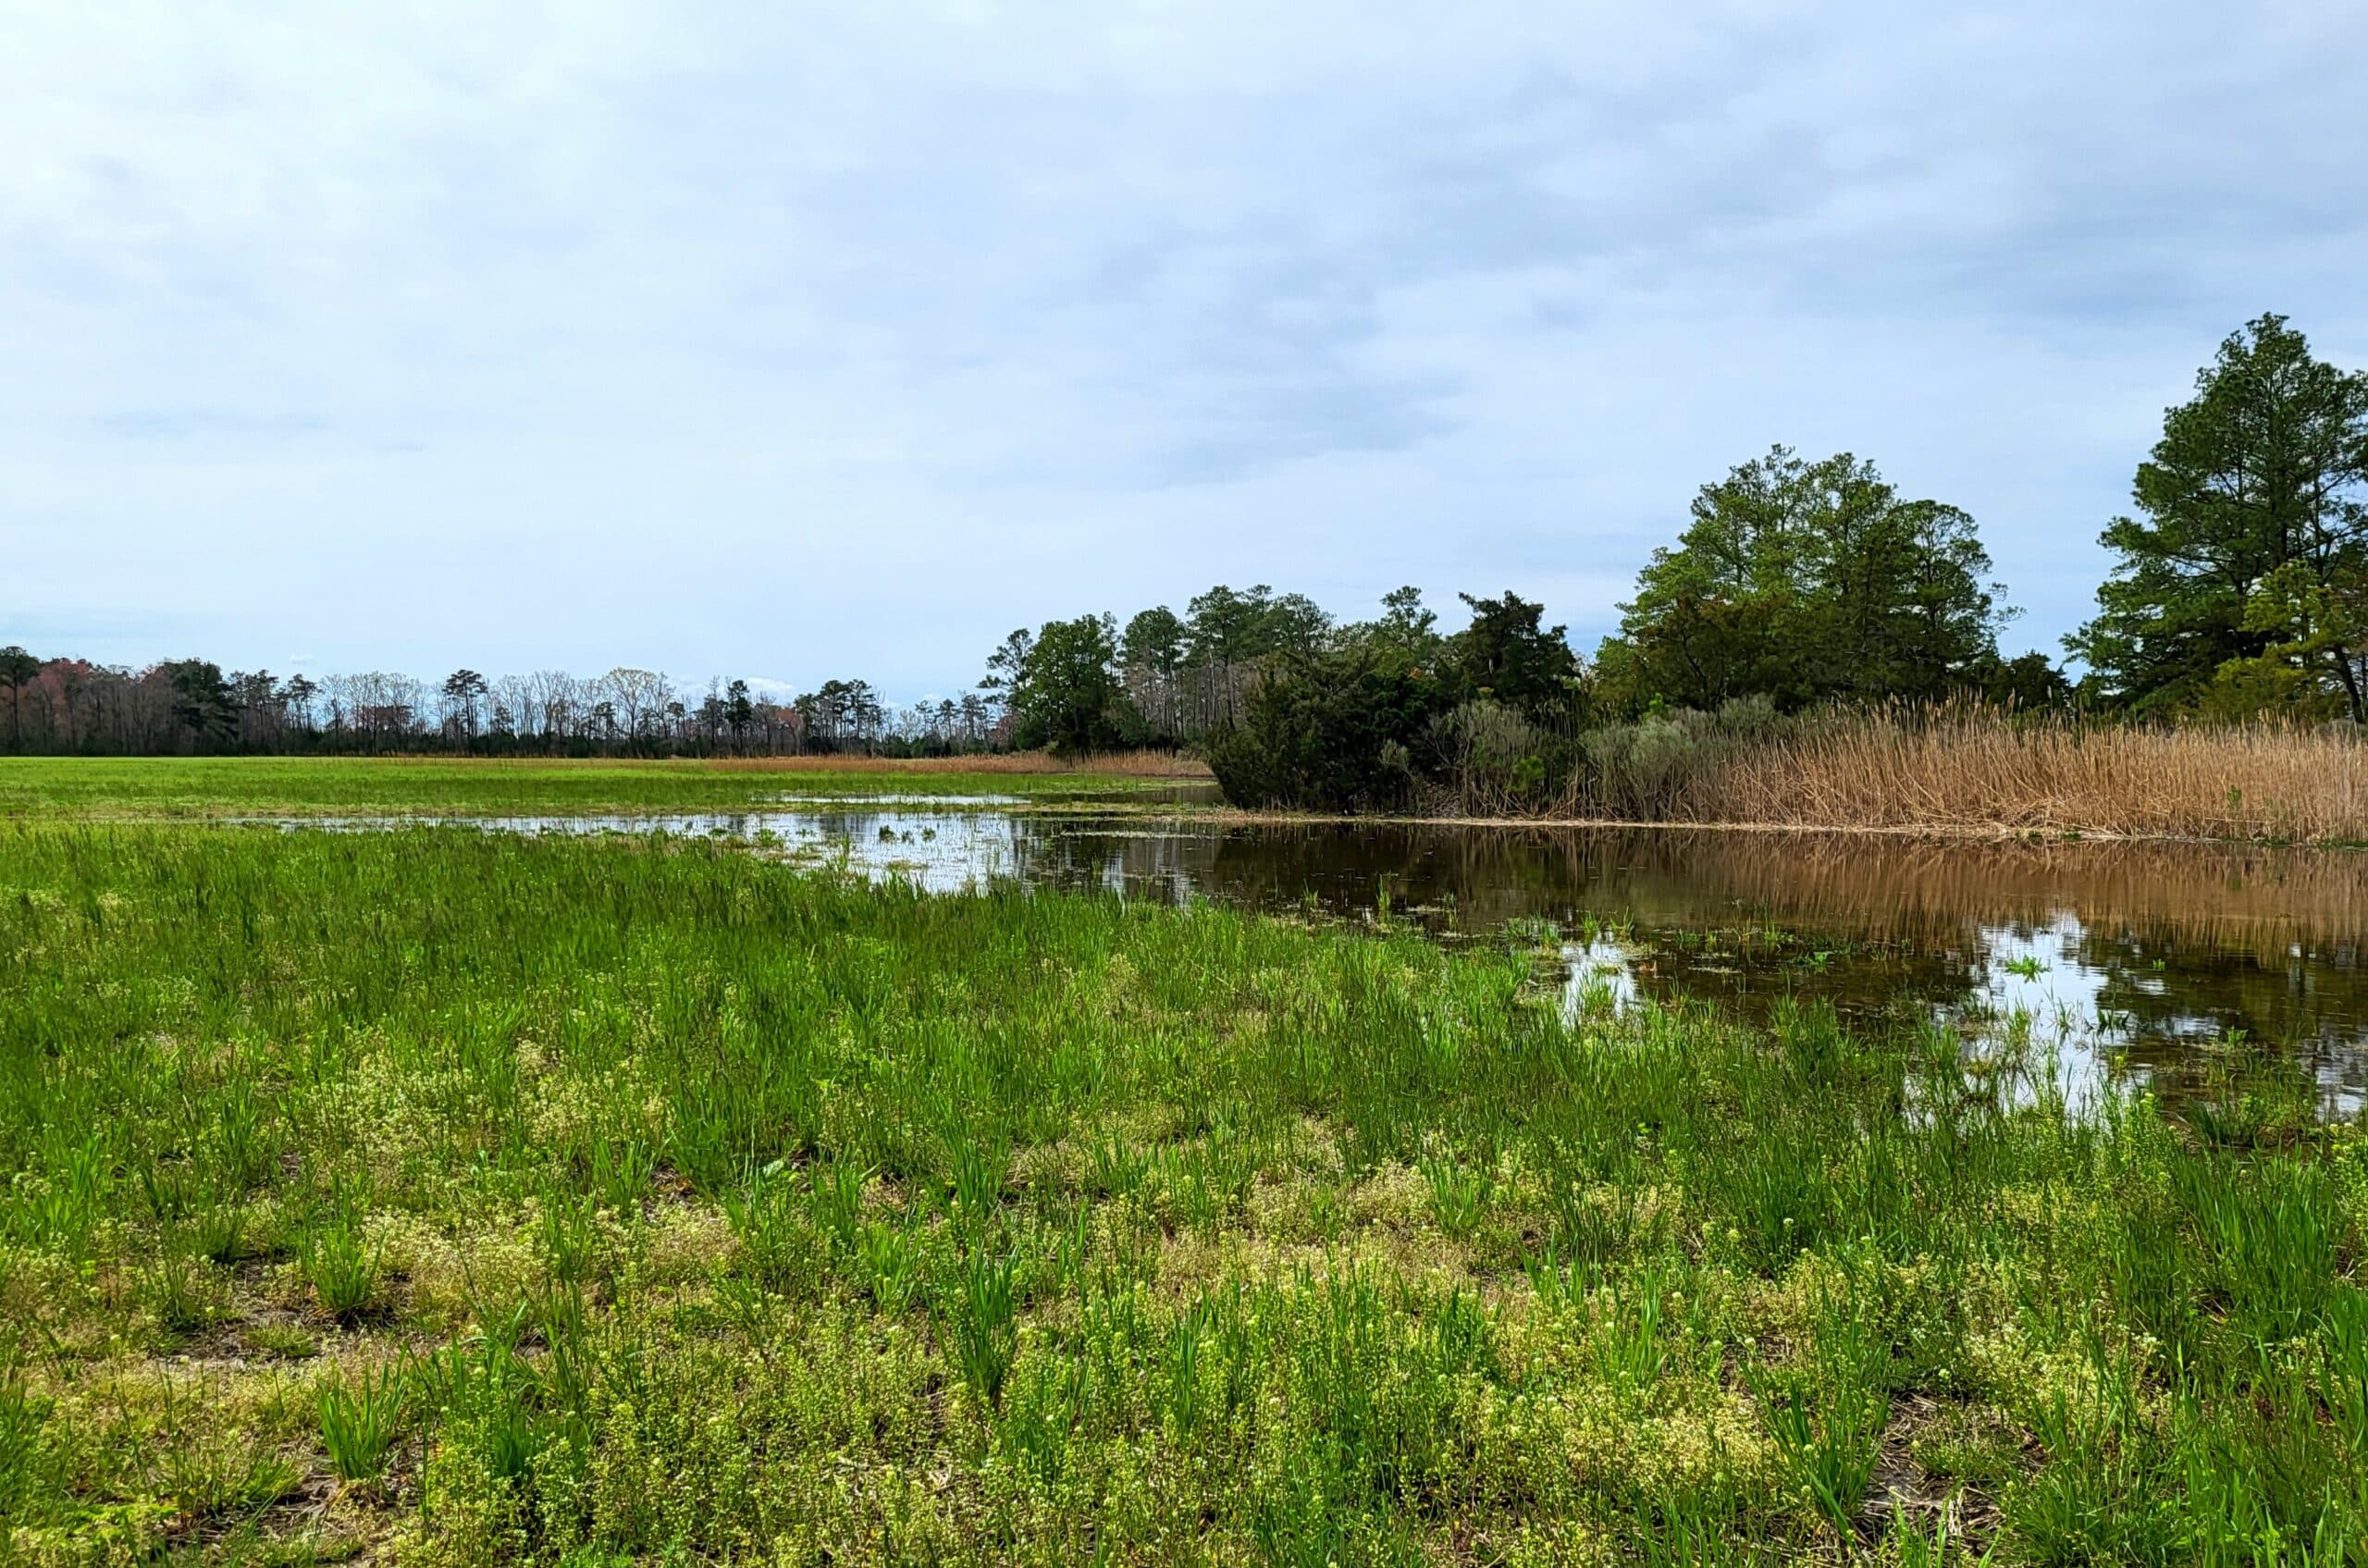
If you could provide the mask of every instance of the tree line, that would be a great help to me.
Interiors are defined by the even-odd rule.
[[[7,716],[0,745],[23,752],[118,754],[450,751],[562,755],[774,755],[857,751],[922,755],[988,749],[998,743],[1003,713],[982,692],[932,703],[894,707],[867,681],[832,679],[788,701],[762,695],[741,678],[687,690],[661,673],[624,666],[590,678],[553,670],[494,678],[464,667],[434,683],[386,671],[314,677],[223,670],[214,661],[188,658],[135,670],[68,658],[42,660],[15,646],[0,648],[0,697]]]
[[[1020,742],[1077,750],[1143,743],[1201,746],[1234,801],[1342,809],[1383,808],[1445,786],[1473,804],[1535,809],[1599,759],[1762,731],[1774,720],[1837,705],[1985,702],[2018,713],[2063,708],[2138,722],[2276,716],[2358,724],[2368,718],[2368,376],[2320,361],[2284,317],[2265,314],[2226,340],[2136,474],[2133,515],[2114,519],[2101,537],[2115,558],[2093,619],[2064,640],[2078,676],[2038,651],[2004,657],[1998,638],[2015,617],[1973,518],[1959,507],[1902,493],[1870,463],[1845,452],[1813,461],[1780,445],[1698,490],[1680,537],[1652,553],[1613,633],[1583,660],[1536,602],[1461,595],[1469,623],[1449,634],[1412,587],[1387,596],[1375,618],[1336,623],[1301,596],[1213,589],[1178,615],[1154,608],[1126,623],[1092,615],[1013,634],[990,662]]]
[[[1791,714],[1831,704],[1976,698],[2025,711],[2064,706],[2146,721],[2258,715],[2368,722],[2368,376],[2322,362],[2284,317],[2266,314],[2226,339],[2135,475],[2133,511],[2102,534],[2115,559],[2093,619],[2064,640],[2073,671],[2037,652],[2004,657],[1998,637],[2015,616],[1972,516],[1952,504],[1906,494],[1850,452],[1812,460],[1779,445],[1699,489],[1677,540],[1652,552],[1613,634],[1584,659],[1537,602],[1460,594],[1467,623],[1448,632],[1413,587],[1389,593],[1370,618],[1338,620],[1302,594],[1217,586],[1174,609],[1083,615],[1014,631],[988,655],[983,678],[961,697],[893,710],[867,682],[832,680],[787,702],[763,698],[737,680],[686,693],[655,672],[622,668],[590,680],[551,672],[493,680],[463,669],[433,685],[389,673],[280,678],[187,659],[134,671],[0,648],[10,748],[52,751],[507,749],[579,753],[954,751],[1042,747],[1069,754],[1144,746],[1202,748],[1236,798],[1353,808],[1403,797],[1429,778],[1486,776],[1509,796],[1571,765],[1579,735],[1675,714]]]

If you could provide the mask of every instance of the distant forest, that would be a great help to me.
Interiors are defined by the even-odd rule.
[[[1464,624],[1449,631],[1412,587],[1388,594],[1370,619],[1340,620],[1299,593],[1216,586],[1175,611],[1087,614],[1011,633],[962,697],[896,708],[863,679],[832,679],[784,702],[735,679],[688,691],[652,670],[489,676],[463,668],[432,682],[388,673],[286,677],[188,658],[137,670],[0,648],[0,746],[20,753],[458,752],[578,755],[783,755],[852,750],[902,756],[1042,747],[1070,753],[1147,747],[1202,749],[1237,799],[1352,806],[1396,799],[1426,773],[1496,767],[1506,794],[1569,767],[1577,735],[1695,714],[1750,724],[1836,705],[1980,702],[2152,719],[2232,719],[2271,712],[2309,720],[2368,721],[2368,376],[2320,362],[2281,316],[2264,315],[2226,340],[2135,475],[2133,514],[2113,520],[2102,538],[2116,558],[2093,620],[2064,641],[2078,679],[2037,652],[2004,658],[1997,639],[2013,616],[1971,515],[1940,500],[1904,497],[1868,463],[1845,452],[1813,462],[1780,446],[1700,488],[1680,537],[1650,557],[1615,633],[1584,659],[1536,601],[1461,595]]]

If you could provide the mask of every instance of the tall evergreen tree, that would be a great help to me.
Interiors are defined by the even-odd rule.
[[[6,684],[8,692],[9,744],[13,750],[20,741],[19,696],[23,685],[34,679],[42,668],[42,661],[21,646],[10,645],[0,648],[0,684]]]
[[[196,658],[167,662],[158,667],[169,685],[173,716],[187,732],[198,749],[225,745],[237,738],[238,709],[235,695],[217,664]]]
[[[1575,691],[1582,667],[1567,642],[1566,626],[1543,626],[1544,605],[1522,599],[1509,590],[1495,600],[1459,594],[1473,616],[1469,625],[1448,641],[1464,695],[1486,695],[1535,719],[1564,706]]]
[[[1186,623],[1165,605],[1141,611],[1129,620],[1118,642],[1119,662],[1128,692],[1155,739],[1171,745],[1178,738],[1179,724],[1178,681],[1190,652]]]
[[[2198,374],[2195,398],[2165,412],[2163,434],[2133,482],[2137,515],[2115,518],[2101,538],[2120,558],[2099,593],[2100,614],[2066,642],[2110,696],[2139,710],[2338,704],[2356,718],[2368,716],[2362,706],[2363,657],[2368,657],[2368,374],[2344,372],[2312,356],[2306,339],[2280,315],[2264,315],[2222,342],[2214,362]]]

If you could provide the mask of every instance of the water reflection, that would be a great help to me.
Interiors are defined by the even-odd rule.
[[[2145,1074],[2174,1096],[2195,1089],[2225,1057],[2232,1036],[2273,1046],[2309,1075],[2322,1115],[2354,1115],[2368,1089],[2368,979],[2359,934],[2368,928],[2368,857],[2255,848],[2016,842],[1954,845],[1878,837],[1634,831],[1502,830],[1389,824],[1258,825],[1073,821],[1038,817],[980,820],[968,845],[937,838],[922,876],[933,887],[966,880],[965,870],[1175,901],[1196,896],[1267,910],[1312,910],[1335,919],[1414,923],[1450,939],[1484,938],[1526,921],[1551,923],[1572,997],[1617,1006],[1639,997],[1705,997],[1758,1015],[1783,1001],[1826,1001],[1846,1016],[1937,1018],[1974,1042],[2057,1058],[2066,1093],[2085,1099],[2109,1072]],[[913,853],[911,823],[854,812],[820,829],[867,864]]]
[[[2015,842],[1955,844],[1862,836],[1633,830],[1505,829],[1401,824],[1245,824],[1041,811],[954,810],[896,800],[781,811],[660,817],[475,819],[479,826],[523,832],[693,833],[755,842],[785,858],[904,877],[940,892],[999,879],[1178,903],[1194,898],[1338,920],[1414,925],[1449,941],[1514,934],[1561,957],[1571,1006],[1625,1006],[1638,998],[1705,998],[1757,1015],[1783,1003],[1824,1002],[1847,1017],[1933,1019],[1961,1030],[1977,1047],[2056,1053],[2076,1094],[2111,1072],[2147,1075],[2173,1095],[2214,1080],[2238,1040],[2268,1047],[2304,1077],[2320,1115],[2355,1115],[2368,1088],[2368,970],[2361,957],[2368,921],[2368,856],[2260,848]]]

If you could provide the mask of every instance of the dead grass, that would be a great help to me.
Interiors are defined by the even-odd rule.
[[[2273,722],[2164,729],[2015,717],[1978,707],[1919,714],[1887,711],[1837,715],[1715,757],[1676,782],[1659,814],[1663,821],[1895,831],[2032,831],[2138,837],[2275,840],[2315,844],[2368,842],[2368,744],[2356,730]]]
[[[844,754],[714,759],[708,765],[726,772],[870,773],[1079,774],[1205,780],[1212,776],[1204,761],[1184,753],[1150,751],[1093,754],[1065,759],[1042,750],[907,759]]]

